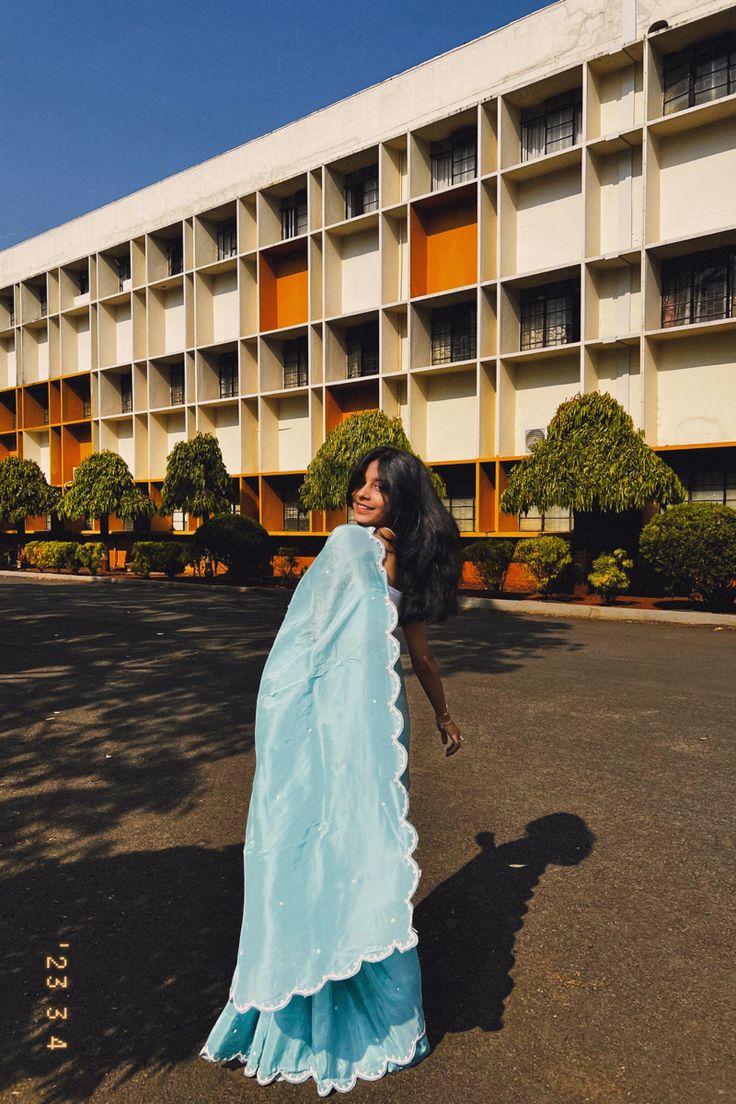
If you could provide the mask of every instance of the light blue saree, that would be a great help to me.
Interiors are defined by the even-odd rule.
[[[399,643],[394,634],[398,614],[388,594],[383,545],[368,526],[338,525],[299,582],[264,667],[257,699],[255,730],[256,767],[245,835],[244,860],[244,908],[237,960],[228,1001],[199,1055],[218,1063],[237,1058],[258,1082],[316,1080],[318,1095],[353,1089],[357,1078],[373,1080],[419,1061],[430,1051],[425,1031],[412,901],[421,872],[412,856],[418,836],[407,818],[409,717]]]

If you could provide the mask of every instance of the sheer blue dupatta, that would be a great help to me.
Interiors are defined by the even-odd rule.
[[[418,835],[406,818],[409,795],[400,780],[408,760],[402,741],[403,715],[395,704],[402,685],[394,666],[401,648],[393,633],[397,620],[382,566],[383,546],[370,529],[353,524],[337,526],[298,584],[264,667],[257,699],[255,737],[257,763],[246,829],[244,853],[245,903],[237,961],[230,997],[237,1011],[282,1009],[295,994],[315,994],[328,981],[353,977],[365,962],[377,962],[417,944],[411,900],[421,873],[412,856]]]

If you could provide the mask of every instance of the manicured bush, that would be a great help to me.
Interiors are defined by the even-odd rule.
[[[641,557],[665,580],[668,591],[699,595],[707,605],[721,609],[731,607],[736,597],[736,510],[716,503],[699,502],[676,505],[656,516],[643,528],[640,539]]]
[[[297,572],[297,560],[300,550],[297,546],[278,546],[275,551],[274,556],[280,560],[279,568],[280,567],[279,579],[282,586],[293,586],[299,579],[306,569],[302,568],[301,572]]]
[[[630,585],[630,579],[627,572],[633,568],[633,563],[625,549],[619,548],[610,553],[604,553],[598,556],[593,562],[592,571],[587,577],[590,584],[594,591],[600,594],[605,605],[613,603],[618,595],[628,589]]]
[[[224,564],[232,578],[249,578],[261,572],[264,562],[269,559],[270,542],[267,530],[254,519],[238,514],[224,513],[215,516],[198,527],[193,537],[193,553],[206,560]]]
[[[65,572],[75,573],[80,569],[75,554],[79,543],[75,541],[60,541],[45,539],[26,542],[22,550],[22,564],[39,570],[52,569]]]
[[[490,538],[482,538],[468,544],[464,550],[464,559],[472,564],[479,577],[484,588],[497,594],[502,591],[509,567],[514,558],[514,545],[513,541]]]
[[[540,536],[521,540],[516,546],[514,560],[524,564],[538,586],[541,593],[545,595],[549,593],[552,584],[560,575],[565,567],[573,563],[569,545],[563,538],[554,536]]]
[[[100,566],[105,554],[105,547],[101,541],[88,541],[77,544],[76,549],[76,558],[78,566],[87,568],[90,574],[94,576],[98,573]]]
[[[127,562],[130,570],[147,578],[152,571],[165,573],[168,578],[173,578],[183,570],[188,554],[188,549],[176,541],[168,541],[163,540],[135,542],[132,547],[131,554]]]

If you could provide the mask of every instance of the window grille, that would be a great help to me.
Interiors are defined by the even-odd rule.
[[[736,508],[736,467],[704,467],[691,470],[685,480],[688,491],[688,500],[692,502],[711,502]]]
[[[349,329],[346,336],[347,356],[347,378],[352,378],[377,374],[379,369],[379,335],[377,322],[370,322],[363,325]]]
[[[476,355],[476,303],[465,302],[433,310],[431,318],[431,365],[474,359]]]
[[[443,498],[442,502],[456,522],[461,531],[471,532],[475,531],[475,498],[472,496],[463,496],[451,495]]]
[[[237,254],[237,237],[236,218],[233,217],[216,223],[217,260],[227,259]]]
[[[549,99],[539,106],[522,111],[521,116],[522,148],[522,161],[528,161],[580,143],[582,132],[582,91],[578,89],[560,96]]]
[[[521,351],[576,342],[580,337],[580,281],[569,281],[540,287],[522,290],[520,301],[520,347]]]
[[[176,364],[170,366],[169,372],[170,380],[170,401],[171,405],[179,405],[184,403],[184,364]]]
[[[445,139],[432,143],[430,149],[431,177],[431,191],[440,190],[476,177],[477,148],[475,128],[464,128],[455,132]]]
[[[282,358],[285,388],[292,387],[306,386],[308,382],[308,344],[306,336],[283,342],[282,351]]]
[[[130,374],[120,376],[121,413],[125,413],[132,412],[133,408],[132,389],[132,376]]]
[[[91,402],[89,396],[82,396],[82,412],[83,418],[91,418]]]
[[[219,397],[222,398],[235,397],[238,393],[238,356],[236,351],[220,354],[218,361]]]
[[[293,493],[284,497],[283,504],[283,530],[290,530],[309,531],[309,511],[302,508],[299,502],[298,493]]]
[[[736,92],[736,48],[732,37],[707,40],[675,54],[667,55],[663,60],[663,114],[668,114],[720,98]]]
[[[175,531],[184,531],[186,528],[186,515],[185,511],[179,510],[174,510],[172,513],[172,529]]]
[[[303,190],[281,201],[281,236],[283,240],[298,236],[307,232],[307,190]]]
[[[125,283],[131,278],[131,267],[129,255],[123,255],[112,259],[116,269],[118,278],[118,290],[123,292]]]
[[[183,245],[181,239],[173,239],[168,243],[167,252],[168,275],[171,276],[181,273],[183,269]]]
[[[344,180],[345,218],[349,219],[378,209],[378,165],[372,165],[368,167],[346,175]]]
[[[719,250],[701,251],[681,258],[665,259],[662,263],[662,303],[661,324],[663,328],[732,317],[736,306],[736,247],[727,247]]]
[[[573,527],[573,521],[572,512],[568,509],[557,506],[550,506],[543,515],[531,513],[519,515],[518,523],[520,531],[565,532],[571,531]]]

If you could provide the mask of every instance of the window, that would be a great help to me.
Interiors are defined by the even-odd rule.
[[[730,467],[706,467],[693,469],[684,480],[688,489],[688,501],[693,502],[711,502],[736,508],[736,466]]]
[[[283,342],[282,351],[282,357],[285,388],[292,387],[306,386],[308,382],[308,345],[306,336]]]
[[[565,532],[572,531],[573,521],[571,510],[557,506],[552,506],[542,515],[530,513],[519,515],[518,523],[520,531]]]
[[[527,161],[576,145],[582,138],[582,93],[580,88],[563,95],[549,99],[539,106],[523,110],[521,116],[522,160]]]
[[[721,38],[710,40],[663,58],[663,114],[668,114],[726,96],[736,91],[736,46],[733,38]]]
[[[431,174],[431,191],[439,190],[474,178],[476,174],[476,128],[464,128],[453,133],[448,138],[432,143],[430,150]]]
[[[580,283],[576,280],[522,290],[520,301],[520,347],[522,351],[569,343],[578,341],[580,336]]]
[[[47,316],[47,293],[45,288],[39,287],[38,290],[38,298],[40,314],[41,318]]]
[[[303,190],[281,201],[281,234],[282,240],[298,236],[307,232],[307,190]]]
[[[727,247],[719,250],[703,251],[680,258],[667,259],[662,262],[662,307],[661,324],[663,328],[732,317],[736,306],[736,247]]]
[[[77,278],[79,293],[81,295],[89,293],[89,272],[87,267],[78,272],[78,280]]]
[[[183,268],[183,248],[181,239],[173,239],[168,243],[167,250],[168,275],[171,276],[181,273]]]
[[[227,259],[237,254],[237,241],[236,218],[233,217],[216,223],[217,260]]]
[[[186,528],[186,513],[181,510],[174,510],[172,513],[172,529],[175,531],[184,531]]]
[[[131,277],[130,255],[123,255],[112,259],[116,269],[118,278],[118,290],[121,291],[125,290],[125,284]]]
[[[460,496],[452,495],[442,499],[444,505],[456,522],[461,531],[475,531],[475,499],[471,496]]]
[[[238,356],[236,351],[220,354],[218,361],[219,393],[219,398],[234,397],[238,394]]]
[[[121,412],[125,413],[132,412],[133,407],[132,392],[132,375],[129,373],[120,376]]]
[[[431,364],[441,364],[472,359],[476,356],[476,304],[467,302],[433,310],[431,318]]]
[[[349,219],[378,209],[378,165],[373,165],[346,175],[344,179],[345,213],[345,218]]]
[[[309,530],[309,511],[304,509],[299,503],[298,492],[294,492],[284,497],[283,506],[283,530]]]
[[[171,405],[179,405],[184,403],[184,364],[180,363],[170,366],[169,372],[170,382],[170,401]]]
[[[91,418],[91,404],[89,395],[84,395],[82,398],[82,412],[83,418]]]
[[[379,335],[377,322],[369,322],[364,325],[351,328],[347,331],[346,339],[347,353],[347,378],[352,378],[376,374],[379,368]]]

